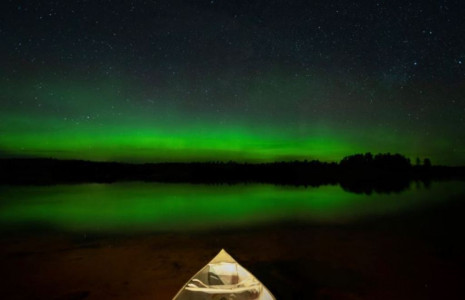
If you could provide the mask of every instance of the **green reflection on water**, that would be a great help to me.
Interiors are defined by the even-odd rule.
[[[465,189],[461,183],[454,182],[434,183],[430,190],[413,186],[410,190],[400,194],[380,195],[362,195],[345,192],[338,186],[324,186],[316,188],[290,187],[267,185],[222,185],[216,186],[202,185],[138,183],[65,185],[57,186],[0,187],[0,222],[4,228],[26,225],[39,224],[59,230],[96,232],[100,231],[117,232],[181,230],[196,230],[216,228],[241,227],[272,222],[287,221],[305,221],[322,223],[342,223],[366,217],[394,213],[431,204],[455,195],[464,195]]]

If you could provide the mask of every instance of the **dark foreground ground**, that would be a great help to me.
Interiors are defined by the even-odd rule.
[[[150,233],[128,236],[107,236],[73,235],[61,233],[3,233],[0,242],[0,299],[171,299],[185,282],[211,259],[223,247],[263,282],[278,299],[465,299],[465,248],[462,231],[463,198],[441,206],[393,217],[366,221],[357,224],[336,226],[289,224],[244,230],[203,233]]]

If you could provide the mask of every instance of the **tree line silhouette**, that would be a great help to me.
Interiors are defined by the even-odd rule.
[[[209,184],[264,183],[311,186],[330,185],[339,184],[345,190],[352,192],[369,194],[374,192],[379,193],[399,192],[409,188],[411,183],[415,181],[428,186],[432,180],[451,179],[465,179],[465,167],[432,166],[430,159],[424,159],[423,164],[417,159],[416,164],[412,165],[409,159],[399,154],[376,154],[366,153],[351,155],[343,158],[339,163],[314,160],[310,161],[275,162],[269,163],[209,162],[175,163],[157,163],[137,164],[110,162],[97,162],[77,160],[39,159],[0,159],[0,184],[55,184],[92,182],[103,183],[110,183],[120,181],[146,181],[176,183],[205,183]]]

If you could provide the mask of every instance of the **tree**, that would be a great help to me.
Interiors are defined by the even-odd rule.
[[[425,158],[423,162],[423,166],[428,168],[431,167],[431,162],[429,158]]]

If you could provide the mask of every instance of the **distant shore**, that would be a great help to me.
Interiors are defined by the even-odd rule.
[[[317,161],[304,161],[261,163],[214,162],[170,163],[158,163],[136,164],[113,162],[99,162],[76,160],[66,160],[35,158],[25,159],[0,159],[0,184],[55,184],[78,183],[109,183],[123,181],[138,181],[180,183],[232,184],[237,183],[269,183],[274,184],[316,186],[332,184],[339,184],[348,191],[360,193],[383,192],[398,192],[408,188],[412,181],[422,182],[427,187],[432,180],[465,180],[465,167],[460,167],[421,165],[411,165],[409,161],[398,155],[369,156],[365,154],[346,157],[338,163],[329,163]]]

